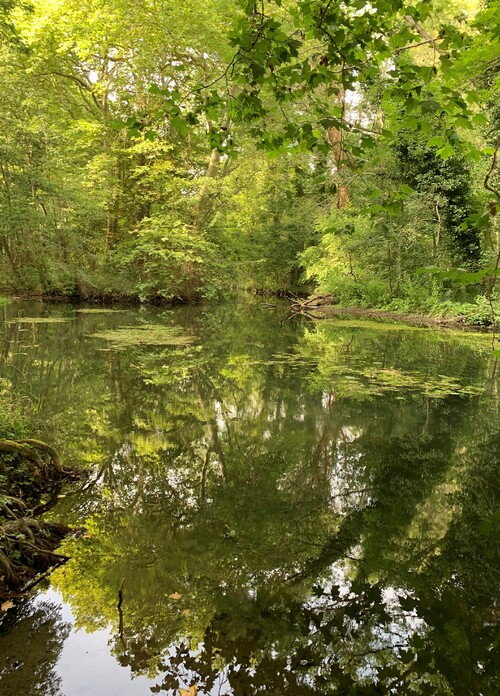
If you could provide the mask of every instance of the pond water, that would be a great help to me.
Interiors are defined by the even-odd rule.
[[[11,303],[0,308],[0,377],[9,381],[44,437],[59,447],[66,463],[86,467],[90,475],[67,490],[50,515],[79,529],[62,547],[71,560],[53,573],[34,599],[8,612],[0,627],[0,695],[5,696],[133,696],[154,693],[179,696],[277,694],[500,694],[500,508],[499,504],[500,398],[497,363],[486,336],[344,320],[313,323],[288,316],[285,304],[272,308],[253,300],[240,305],[101,311],[54,305]]]

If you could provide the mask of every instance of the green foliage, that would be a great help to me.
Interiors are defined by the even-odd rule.
[[[113,262],[118,268],[129,272],[133,285],[133,292],[137,294],[142,301],[159,299],[195,301],[202,298],[214,299],[222,292],[224,279],[226,275],[215,245],[207,240],[196,230],[180,223],[165,214],[143,219],[136,228],[131,241],[122,244],[113,254]]]
[[[461,290],[448,277],[417,275],[420,267],[435,267],[442,273],[459,266],[471,274],[495,267],[498,248],[498,72],[496,60],[499,38],[495,1],[470,18],[439,0],[404,6],[397,0],[377,0],[374,5],[269,0],[264,7],[251,3],[192,0],[186,6],[167,0],[160,10],[149,0],[133,8],[125,0],[49,3],[36,0],[31,13],[23,3],[7,2],[0,9],[0,75],[2,82],[0,153],[0,274],[3,292],[22,292],[78,298],[176,302],[220,298],[244,289],[334,292],[340,303],[436,312],[440,302],[475,303],[477,294],[489,296],[495,274],[487,273]],[[5,35],[12,23],[17,39]]]
[[[229,173],[221,183],[219,190],[225,204],[219,208],[212,224],[211,238],[222,239],[228,254],[227,261],[238,269],[238,284],[240,288],[257,288],[275,290],[298,289],[302,280],[299,254],[318,238],[313,224],[318,213],[318,204],[314,194],[314,176],[311,157],[306,155],[286,156],[272,159],[248,146],[248,151],[241,154],[233,171]]]
[[[423,195],[422,198],[434,209],[438,224],[442,224],[443,230],[448,236],[448,246],[453,260],[457,263],[466,262],[473,266],[477,266],[480,254],[480,239],[478,226],[474,224],[473,215],[479,212],[478,202],[473,200],[470,167],[465,157],[454,154],[444,160],[435,149],[440,136],[432,138],[425,144],[426,136],[422,137],[410,132],[400,132],[394,147],[402,181]]]
[[[23,416],[21,407],[14,398],[11,383],[5,379],[0,379],[0,439],[18,439],[26,436],[27,428],[26,418]],[[0,458],[7,457],[6,453],[2,452]]]

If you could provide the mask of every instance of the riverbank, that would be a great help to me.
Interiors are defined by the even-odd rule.
[[[62,467],[57,451],[50,445],[40,440],[29,437],[29,430],[27,420],[16,403],[8,384],[0,382],[0,575],[0,618],[13,604],[13,600],[26,597],[28,592],[38,581],[39,575],[64,562],[67,558],[54,552],[69,531],[68,526],[54,521],[46,521],[41,517],[56,505],[63,485],[68,479],[75,478],[75,473]]]
[[[448,317],[436,317],[417,314],[356,307],[341,307],[337,305],[325,305],[310,308],[303,313],[313,319],[340,318],[348,318],[352,317],[409,324],[422,327],[435,328],[439,327],[469,331],[493,332],[493,324],[470,323],[466,316]]]
[[[460,313],[445,315],[447,306],[443,304],[443,315],[414,312],[395,311],[384,309],[353,306],[341,306],[337,304],[308,304],[312,296],[308,297],[304,294],[297,294],[287,290],[275,291],[260,289],[250,289],[247,294],[254,297],[273,298],[291,302],[291,308],[295,313],[305,315],[312,319],[320,319],[340,317],[347,318],[351,317],[390,322],[397,322],[428,328],[446,328],[469,331],[494,332],[494,325],[486,310],[475,315]],[[32,301],[59,304],[89,305],[98,307],[109,306],[133,307],[142,306],[171,306],[203,304],[208,301],[156,298],[152,298],[147,301],[142,301],[135,295],[109,295],[91,298],[76,296],[54,295],[31,293],[17,293],[3,298],[15,302]],[[265,303],[269,309],[273,303]]]

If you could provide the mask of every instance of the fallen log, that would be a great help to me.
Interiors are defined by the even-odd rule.
[[[337,303],[336,297],[330,293],[331,294],[313,295],[305,299],[295,298],[291,299],[291,308],[305,310],[312,309],[316,307],[334,305]]]

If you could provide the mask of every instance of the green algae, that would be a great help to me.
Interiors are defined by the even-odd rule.
[[[181,328],[154,324],[146,324],[142,325],[121,327],[117,329],[111,329],[98,332],[91,334],[91,337],[107,341],[111,344],[110,348],[117,350],[124,349],[131,346],[185,346],[189,345],[193,342],[193,338],[183,332]]]

